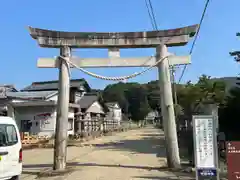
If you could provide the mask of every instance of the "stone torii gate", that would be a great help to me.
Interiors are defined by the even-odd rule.
[[[193,25],[191,26],[174,29],[157,31],[137,32],[114,32],[107,33],[85,32],[67,32],[47,30],[29,27],[30,34],[38,43],[41,47],[52,48],[60,48],[60,58],[40,58],[38,61],[38,67],[43,68],[59,68],[59,82],[58,105],[56,125],[56,130],[54,156],[54,170],[62,170],[66,168],[67,134],[67,119],[69,99],[69,68],[73,64],[78,67],[84,68],[113,67],[137,67],[146,66],[144,67],[154,66],[162,58],[161,62],[156,65],[158,67],[160,88],[161,104],[162,114],[167,147],[167,158],[169,167],[180,167],[180,162],[175,119],[169,69],[169,65],[173,65],[190,64],[190,56],[171,56],[170,57],[166,47],[182,46],[187,44],[190,39],[194,36],[198,28],[198,25]],[[105,48],[110,49],[109,58],[89,58],[71,57],[71,48]],[[148,57],[130,58],[120,58],[116,51],[119,52],[119,48],[152,48],[152,47],[156,48],[156,56],[152,58]],[[111,53],[115,53],[114,57]],[[65,58],[69,60],[67,62]]]

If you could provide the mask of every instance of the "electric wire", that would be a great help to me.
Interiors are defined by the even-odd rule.
[[[150,8],[148,4],[148,2],[149,1],[145,0],[145,4],[147,9],[148,15],[149,16],[152,27],[156,28],[155,27],[155,26],[153,18],[151,14],[151,12]]]
[[[156,19],[152,4],[151,0],[145,0],[146,7],[148,12],[149,17],[153,28],[154,29],[158,31],[158,27],[156,21]]]
[[[118,81],[123,81],[140,75],[150,70],[159,63],[163,60],[170,56],[168,56],[164,57],[157,61],[156,62],[156,63],[150,66],[142,71],[133,73],[133,74],[125,76],[117,77],[109,77],[96,74],[89,71],[85,69],[78,66],[70,61],[70,58],[63,57],[61,56],[57,56],[65,60],[67,63],[83,72],[84,73],[89,75],[93,77],[105,80]],[[145,3],[148,11],[149,17],[151,21],[151,23],[154,29],[158,30],[157,23],[156,24],[156,19],[153,8],[151,0],[145,0]],[[153,56],[152,56],[142,65],[144,65],[149,61],[151,60]]]
[[[193,52],[196,42],[198,38],[201,27],[206,13],[207,9],[209,5],[210,0],[207,0],[205,4],[205,6],[202,14],[201,17],[198,30],[197,31],[193,42],[189,53],[191,55]],[[180,83],[183,77],[187,67],[187,65],[184,65],[183,71],[182,72],[178,81],[178,85]]]

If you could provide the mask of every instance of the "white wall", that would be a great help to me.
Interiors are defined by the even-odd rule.
[[[117,121],[119,125],[120,125],[120,124],[122,120],[122,112],[120,107],[119,107],[116,103],[114,107],[108,107],[109,109],[109,111],[107,115],[107,119],[109,120],[113,120]]]
[[[104,114],[104,111],[102,107],[99,103],[98,101],[94,102],[86,111],[87,112],[102,113]]]
[[[33,121],[32,124],[31,133],[35,133],[39,135],[40,136],[45,136],[43,135],[51,136],[54,134],[56,122],[56,106],[33,106],[29,107],[15,107],[14,110],[15,117],[18,125],[21,130],[21,121],[24,120],[28,120]],[[34,120],[34,117],[38,114],[47,113],[51,112],[51,116],[46,119],[45,123],[40,124],[36,122],[40,120]],[[69,119],[73,119],[72,128],[68,132],[68,134],[74,134],[74,109],[70,107],[68,117]],[[58,93],[57,93],[47,99],[46,101],[53,101],[57,102],[58,98]],[[15,99],[11,101],[14,102],[27,102],[27,100],[21,100]],[[76,100],[81,98],[83,94],[79,93],[74,96],[76,96]],[[70,128],[70,123],[68,125]]]
[[[30,131],[32,134],[36,134],[40,136],[51,136],[54,134],[56,122],[56,106],[33,106],[31,107],[15,107],[15,118],[20,129],[21,131],[21,121],[25,120],[29,120],[32,122],[32,126],[30,130]],[[43,113],[50,113],[50,117],[49,117],[44,120],[43,119],[45,118],[35,116]],[[74,121],[74,111],[72,108],[69,110],[69,114],[68,117],[73,119]],[[74,134],[74,122],[72,126],[73,127],[71,131],[70,129],[68,132],[68,134]]]
[[[27,102],[27,100],[21,100],[14,99],[10,102],[16,103],[21,102]]]
[[[48,101],[53,101],[57,102],[58,98],[58,93],[56,93],[56,94],[50,97],[48,97],[50,98],[46,100]]]
[[[74,133],[74,109],[73,108],[69,108],[69,112],[68,117],[70,119],[72,119],[72,129],[70,130],[69,128],[68,132],[68,135],[71,135],[69,134],[73,135]],[[68,127],[70,124],[70,122],[68,122]]]
[[[77,102],[82,98],[85,93],[84,92],[80,93],[82,92],[76,92],[75,95],[75,103],[79,103]],[[48,98],[47,101],[51,101],[50,100],[57,102],[58,98],[58,93]]]

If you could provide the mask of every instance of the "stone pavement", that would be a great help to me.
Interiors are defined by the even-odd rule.
[[[163,132],[161,130],[150,127],[133,130],[126,132],[118,133],[112,136],[103,137],[90,141],[85,144],[88,146],[80,147],[68,147],[68,166],[72,168],[71,172],[62,176],[56,177],[42,177],[39,179],[55,180],[59,179],[68,180],[112,180],[151,180],[149,179],[158,180],[189,179],[188,175],[170,172],[165,168],[166,164]],[[51,168],[53,161],[53,149],[35,149],[33,150],[26,150],[23,155],[24,159],[24,168],[21,180],[30,180],[37,179],[37,174],[40,172]]]

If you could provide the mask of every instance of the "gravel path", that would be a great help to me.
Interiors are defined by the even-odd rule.
[[[68,147],[68,157],[69,167],[73,168],[72,172],[60,177],[43,177],[39,179],[58,180],[56,179],[75,180],[142,180],[160,180],[183,179],[187,179],[189,178],[184,176],[180,178],[177,174],[169,173],[165,167],[166,161],[165,157],[164,136],[162,131],[151,127],[144,128],[116,134],[116,135],[104,137],[87,142],[85,147]],[[31,180],[36,178],[36,173],[52,167],[53,149],[39,149],[37,150],[32,150],[24,151],[24,172],[22,176],[22,180]]]

